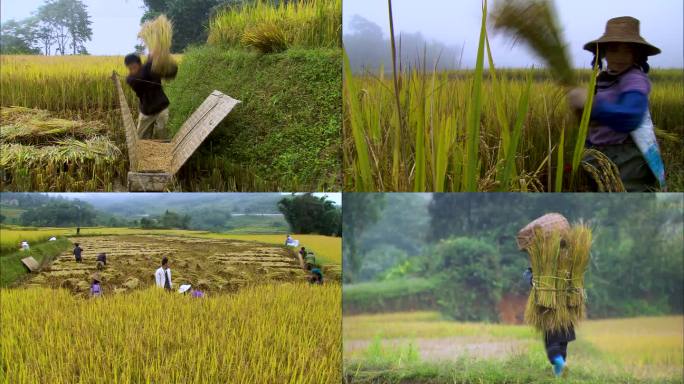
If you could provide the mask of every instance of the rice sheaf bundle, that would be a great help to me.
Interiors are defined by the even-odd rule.
[[[549,0],[502,0],[495,5],[492,15],[494,22],[494,28],[512,34],[516,41],[523,41],[542,59],[544,60],[552,72],[563,86],[572,87],[577,84],[577,78],[570,61],[567,46],[564,42],[561,29],[553,6]]]
[[[560,230],[549,232],[545,232],[537,227],[535,231],[536,235],[527,249],[534,274],[532,290],[530,294],[525,312],[525,321],[541,332],[556,331],[566,331],[571,327],[576,325],[585,315],[584,275],[590,259],[591,235],[591,229],[584,224],[580,223],[564,231]]]
[[[162,14],[153,20],[145,22],[142,26],[138,35],[144,42],[148,50],[149,54],[153,59],[152,64],[152,71],[164,78],[175,77],[177,70],[177,65],[171,54],[171,47],[173,31],[172,25],[166,16]]]

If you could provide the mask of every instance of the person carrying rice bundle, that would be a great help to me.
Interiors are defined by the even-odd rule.
[[[594,61],[602,71],[598,74],[591,114],[590,130],[587,139],[587,147],[599,150],[609,158],[617,167],[626,190],[632,192],[653,191],[659,188],[666,189],[664,167],[648,108],[651,85],[648,75],[649,70],[648,57],[659,54],[661,50],[647,42],[640,34],[640,21],[632,17],[618,17],[608,20],[603,36],[584,45],[584,49],[595,54]],[[584,88],[574,88],[568,94],[568,100],[571,107],[579,113],[584,107],[588,91]],[[596,166],[597,159],[587,158],[588,162]],[[603,70],[603,60],[608,64]]]
[[[162,79],[170,79],[175,78],[178,68],[170,53],[172,34],[171,24],[165,16],[161,15],[157,19],[144,23],[139,35],[144,40],[149,52],[146,62],[142,64],[141,57],[137,54],[130,54],[125,57],[124,62],[129,71],[126,81],[136,94],[139,100],[139,114],[137,130],[140,139],[168,139],[168,134],[166,128],[169,116],[168,107],[170,103],[162,88]]]
[[[576,340],[575,327],[585,314],[584,274],[589,261],[591,241],[591,230],[584,224],[570,225],[565,217],[556,213],[551,213],[534,220],[518,232],[517,241],[519,249],[528,253],[531,266],[523,275],[530,285],[531,290],[525,312],[525,321],[543,334],[547,357],[553,368],[554,375],[559,376],[566,372],[568,342]]]

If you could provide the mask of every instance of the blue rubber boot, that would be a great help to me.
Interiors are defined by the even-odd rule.
[[[553,359],[553,369],[555,376],[559,377],[562,375],[565,365],[565,361],[564,359],[560,354]]]

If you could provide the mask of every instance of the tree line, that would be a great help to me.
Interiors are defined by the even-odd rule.
[[[92,21],[84,3],[79,0],[47,0],[29,18],[22,20],[10,20],[3,23],[0,38],[0,53],[5,54],[42,54],[47,55],[88,54],[84,44],[92,39]]]

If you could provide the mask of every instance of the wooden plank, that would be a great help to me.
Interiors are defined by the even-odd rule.
[[[130,167],[132,169],[137,169],[138,162],[137,149],[137,134],[136,127],[131,112],[127,103],[123,89],[119,80],[118,74],[114,70],[111,78],[112,78],[118,93],[118,101],[122,116],[122,119],[125,130],[125,134],[127,145]]]
[[[197,149],[207,137],[214,129],[240,101],[215,90],[205,100],[183,125],[172,141],[172,157],[170,173],[175,174]]]
[[[28,268],[30,272],[35,272],[39,270],[40,268],[40,264],[31,256],[21,259],[21,262]]]
[[[132,172],[128,172],[127,179],[129,192],[162,192],[167,191],[173,180],[172,174],[166,173],[152,173]]]

